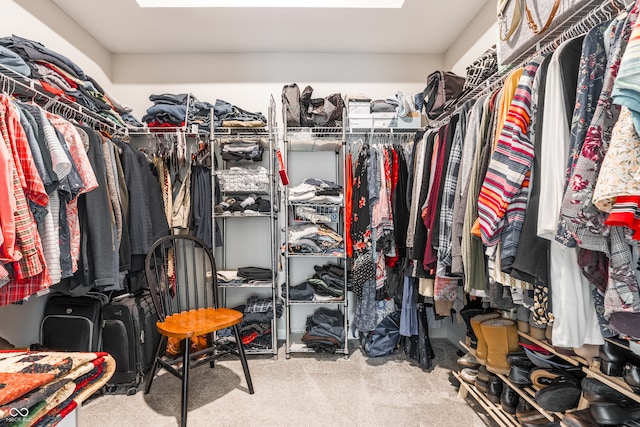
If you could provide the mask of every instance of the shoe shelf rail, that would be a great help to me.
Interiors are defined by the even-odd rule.
[[[575,355],[570,356],[561,353],[557,351],[554,347],[543,341],[534,338],[528,334],[521,331],[518,331],[519,335],[532,343],[541,347],[557,356],[561,358],[567,362],[577,367],[582,366],[589,366],[590,364],[587,360],[579,356]]]
[[[470,395],[487,413],[500,427],[511,427],[520,426],[520,424],[513,415],[506,412],[502,409],[500,405],[492,402],[473,385],[464,381],[458,372],[453,371],[452,373],[459,382],[460,386],[458,393],[458,398],[465,399]]]

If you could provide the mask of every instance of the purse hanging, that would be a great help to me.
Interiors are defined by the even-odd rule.
[[[503,35],[502,28],[500,28],[499,33],[500,40],[504,41],[508,41],[515,32],[519,27],[521,23],[522,19],[522,6],[521,2],[524,0],[515,0],[515,4],[511,24],[506,34]],[[497,7],[497,15],[498,21],[502,23],[501,27],[506,27],[506,18],[504,14],[508,5],[511,0],[499,0]]]
[[[528,6],[527,0],[523,0],[525,1],[525,10],[527,18],[528,25],[531,31],[535,34],[540,34],[546,31],[550,26],[555,16],[560,5],[560,0],[555,0],[549,16],[546,22],[542,28],[538,28],[537,24],[533,18],[532,14]]]

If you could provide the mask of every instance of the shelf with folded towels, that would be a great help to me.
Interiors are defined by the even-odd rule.
[[[465,399],[469,394],[475,400],[500,427],[504,427],[521,426],[514,416],[504,411],[501,406],[492,402],[473,385],[464,381],[458,372],[453,371],[452,373],[459,382],[460,386],[458,393],[458,398]]]

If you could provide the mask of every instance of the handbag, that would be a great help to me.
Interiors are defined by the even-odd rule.
[[[511,24],[505,34],[503,34],[503,29],[506,28],[506,18],[505,13],[510,0],[499,0],[497,6],[497,18],[499,23],[501,23],[499,33],[500,40],[505,41],[509,40],[511,37],[519,27],[522,21],[522,0],[515,0],[515,5],[512,18],[511,20]]]
[[[436,71],[427,76],[427,85],[423,92],[424,104],[424,110],[429,119],[435,119],[450,109],[455,103],[462,93],[463,87],[466,79],[451,72],[440,71]]]
[[[525,0],[525,10],[529,27],[531,31],[535,34],[540,34],[546,31],[550,26],[552,22],[555,17],[557,12],[560,5],[560,0],[555,0],[547,20],[543,27],[539,28],[537,24],[533,18],[532,14],[528,6],[527,0]]]

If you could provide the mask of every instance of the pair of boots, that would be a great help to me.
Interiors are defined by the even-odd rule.
[[[470,325],[477,339],[476,352],[475,356],[478,363],[486,366],[488,371],[497,374],[509,375],[510,364],[507,361],[507,353],[519,351],[518,336],[518,330],[515,322],[511,320],[502,318],[499,313],[488,313],[474,316],[470,320]]]

